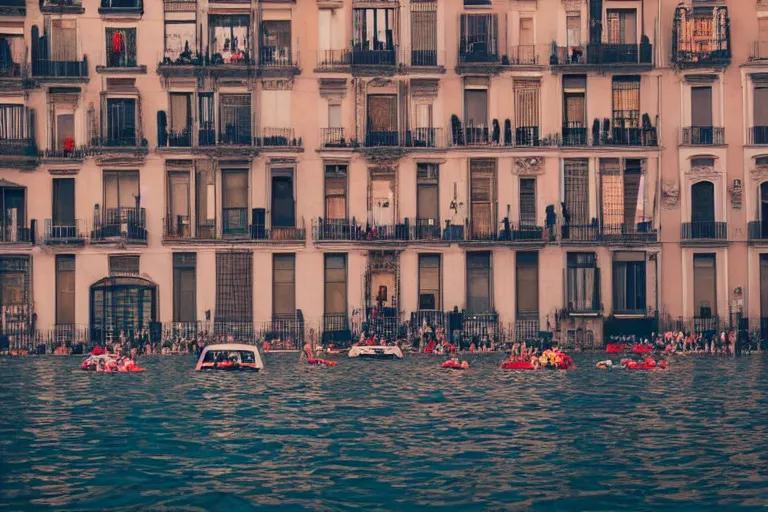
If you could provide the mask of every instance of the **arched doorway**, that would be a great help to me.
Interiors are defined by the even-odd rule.
[[[691,188],[691,217],[693,238],[712,238],[714,234],[715,210],[715,206],[714,183],[707,181],[704,181],[693,184]]]
[[[93,284],[90,289],[90,324],[91,340],[101,344],[119,341],[121,333],[129,340],[138,338],[144,333],[148,336],[151,323],[155,321],[157,313],[157,286],[149,280],[136,276],[118,276],[105,278]]]

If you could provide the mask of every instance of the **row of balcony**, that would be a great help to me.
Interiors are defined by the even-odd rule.
[[[161,127],[158,134],[158,148],[188,148],[194,146],[202,148],[221,146],[229,146],[267,148],[301,148],[303,144],[302,137],[296,137],[294,128],[281,128],[265,127],[260,130],[257,137],[252,134],[251,126],[247,124],[231,124],[225,126],[224,130],[217,132],[215,128],[202,128],[194,131],[191,127],[178,131],[169,131]]]

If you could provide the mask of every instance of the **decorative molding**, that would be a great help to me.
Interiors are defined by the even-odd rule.
[[[691,182],[695,182],[705,180],[719,179],[721,177],[721,173],[716,167],[710,166],[692,166],[689,171],[685,173],[691,181]]]
[[[685,77],[685,81],[690,84],[709,84],[717,80],[718,75],[714,74],[686,74]]]
[[[321,97],[330,98],[345,98],[347,94],[347,81],[344,77],[340,79],[336,78],[321,78],[319,81],[319,89]]]
[[[413,98],[434,100],[437,98],[439,89],[439,79],[411,79],[411,94]]]
[[[753,181],[758,181],[768,179],[768,166],[758,166],[750,171],[750,175]]]
[[[680,192],[679,185],[676,180],[666,180],[662,182],[662,195],[665,205],[667,209],[674,209],[678,205]]]
[[[263,79],[262,82],[262,90],[293,90],[294,81],[293,79]]]
[[[741,179],[734,179],[731,185],[728,186],[728,192],[730,197],[731,203],[732,208],[739,210],[742,208],[743,200],[743,187]]]
[[[532,157],[514,158],[514,165],[512,170],[513,174],[522,175],[535,175],[542,174],[544,170],[543,168],[544,158],[536,156]]]
[[[384,78],[377,77],[370,80],[367,84],[371,87],[386,87],[394,85],[394,80]]]

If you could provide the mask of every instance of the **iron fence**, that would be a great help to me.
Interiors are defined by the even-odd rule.
[[[681,236],[682,240],[690,241],[695,240],[727,240],[727,223],[714,221],[698,221],[682,223],[681,228]]]
[[[721,145],[725,144],[725,130],[723,127],[703,126],[682,127],[681,144],[686,145]]]

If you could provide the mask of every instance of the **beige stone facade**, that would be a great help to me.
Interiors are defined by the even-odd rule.
[[[3,331],[10,335],[70,325],[90,331],[89,339],[106,340],[151,326],[198,322],[286,329],[291,339],[300,320],[341,338],[365,324],[387,337],[400,336],[426,319],[448,323],[447,311],[466,311],[455,327],[468,335],[520,337],[547,330],[563,340],[599,343],[608,334],[647,332],[662,324],[703,329],[747,318],[755,329],[768,314],[768,5],[762,1],[591,0],[261,0],[223,2],[218,0],[0,0],[0,207],[0,301]]]

